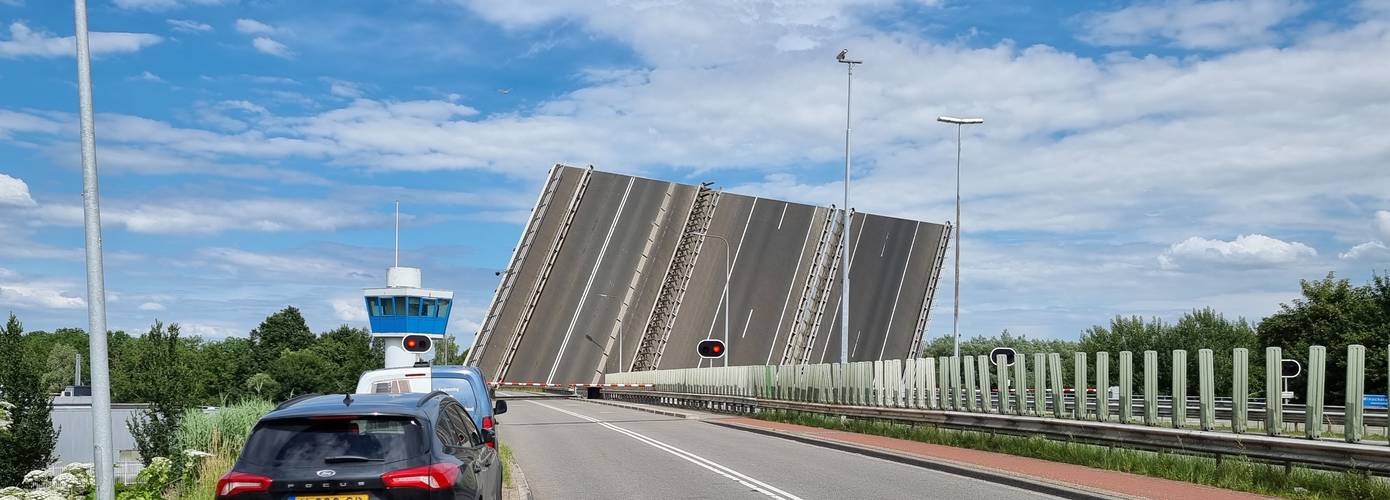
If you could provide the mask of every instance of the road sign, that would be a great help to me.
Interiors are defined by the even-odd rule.
[[[1284,400],[1293,399],[1294,397],[1294,392],[1292,391],[1282,391],[1281,394],[1281,399],[1286,399]]]
[[[1291,378],[1298,377],[1301,373],[1301,363],[1293,359],[1281,359],[1281,378]]]
[[[1006,359],[1005,366],[1012,366],[1017,352],[1013,348],[1007,347],[997,347],[992,349],[989,355],[990,362],[997,365],[997,357],[1000,355],[1004,355]]]
[[[709,359],[722,358],[725,354],[725,345],[723,341],[718,339],[706,339],[699,342],[697,349],[698,354],[703,358]]]
[[[1388,407],[1387,394],[1365,394],[1363,397],[1363,403],[1366,408],[1381,408],[1383,409]]]
[[[405,351],[416,353],[428,352],[431,347],[431,341],[429,337],[422,335],[408,335],[402,340],[402,344]]]

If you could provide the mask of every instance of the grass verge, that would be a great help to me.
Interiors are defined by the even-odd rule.
[[[1039,436],[1026,437],[982,432],[955,430],[923,425],[913,425],[881,420],[848,418],[803,412],[772,410],[751,415],[758,419],[903,439],[942,445],[988,451],[1195,483],[1265,495],[1302,499],[1350,498],[1361,499],[1390,498],[1390,483],[1369,474],[1351,471],[1339,473],[1295,467],[1286,472],[1284,467],[1253,462],[1243,457],[1228,457],[1222,460],[1207,457],[1156,452],[1052,440]]]
[[[259,419],[274,408],[274,404],[267,401],[251,400],[221,408],[212,413],[206,413],[198,409],[190,410],[182,419],[176,438],[181,449],[203,451],[212,455],[198,462],[190,482],[176,486],[171,497],[183,500],[213,500],[217,480],[233,466],[251,430]]]
[[[512,450],[503,442],[498,443],[499,448],[500,460],[503,466],[502,477],[504,488],[510,488],[514,487],[513,472],[512,473],[513,461],[513,457]]]

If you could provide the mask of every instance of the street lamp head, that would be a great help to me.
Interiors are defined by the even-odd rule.
[[[938,116],[937,121],[945,123],[961,125],[970,124],[981,124],[984,120],[981,118],[968,118],[945,116]]]
[[[847,58],[848,49],[843,49],[837,54],[836,58],[838,62],[848,64],[862,64],[862,61],[855,60],[851,60]]]

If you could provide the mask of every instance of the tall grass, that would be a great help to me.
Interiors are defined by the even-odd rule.
[[[181,450],[197,450],[212,454],[196,464],[191,481],[177,486],[173,498],[196,500],[213,500],[216,482],[235,462],[251,430],[259,419],[274,408],[274,404],[264,400],[248,400],[240,403],[224,407],[210,413],[198,409],[190,410],[184,415],[175,439]]]
[[[1287,471],[1281,466],[1253,462],[1242,457],[1228,457],[1222,460],[1209,457],[1156,452],[1052,440],[1039,436],[1026,437],[983,432],[954,430],[922,425],[915,426],[882,420],[859,419],[791,411],[765,411],[752,415],[760,419],[904,439],[935,444],[988,451],[1208,485],[1229,489],[1300,499],[1349,498],[1381,499],[1390,498],[1390,485],[1384,479],[1353,471],[1333,472],[1294,467]]]

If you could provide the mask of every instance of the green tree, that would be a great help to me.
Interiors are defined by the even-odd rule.
[[[971,356],[988,355],[995,347],[1011,347],[1021,356],[1027,356],[1026,362],[1030,373],[1037,369],[1033,362],[1032,353],[1058,353],[1062,358],[1064,385],[1070,387],[1073,383],[1072,373],[1074,372],[1073,354],[1077,349],[1076,342],[1056,339],[1035,339],[1022,335],[1015,336],[1005,329],[999,335],[992,337],[977,336],[962,340],[960,344],[960,356]],[[954,348],[953,337],[943,336],[931,340],[923,350],[923,355],[928,357],[952,356]],[[991,384],[998,383],[991,372]]]
[[[50,396],[42,385],[43,368],[26,346],[22,324],[12,312],[4,328],[0,333],[0,400],[12,404],[9,431],[0,434],[0,485],[18,485],[28,471],[46,468],[54,462],[53,451],[56,445],[57,433],[52,424]]]
[[[175,435],[181,418],[193,402],[192,383],[188,375],[187,362],[178,324],[170,324],[166,329],[162,322],[156,321],[149,331],[138,339],[138,353],[133,364],[135,371],[132,375],[133,386],[132,393],[139,401],[147,401],[150,405],[145,411],[131,417],[127,422],[143,462],[148,465],[154,457],[175,457],[183,451],[176,449]]]
[[[335,380],[335,366],[310,349],[288,352],[271,363],[268,374],[281,385],[275,399],[280,400],[304,394],[333,392]]]
[[[1328,363],[1326,369],[1326,399],[1329,403],[1344,399],[1346,352],[1347,345],[1358,344],[1367,346],[1367,373],[1366,387],[1368,392],[1386,391],[1386,372],[1373,367],[1386,367],[1386,345],[1390,343],[1390,278],[1374,274],[1370,283],[1356,287],[1347,279],[1339,279],[1331,272],[1323,279],[1301,281],[1302,298],[1280,305],[1279,311],[1260,322],[1258,332],[1259,340],[1266,345],[1282,347],[1284,358],[1300,360],[1306,366],[1310,346],[1319,345],[1328,348]],[[1290,381],[1290,389],[1301,397],[1305,393],[1307,373]]]
[[[256,374],[254,363],[253,344],[250,339],[242,337],[230,337],[220,340],[200,343],[194,357],[195,368],[201,381],[199,395],[199,400],[204,403],[215,405],[240,401],[256,391],[248,391],[247,381]]]
[[[270,315],[256,328],[249,333],[253,346],[255,366],[256,371],[262,371],[286,352],[311,348],[315,341],[315,336],[308,326],[299,310],[291,306]]]
[[[74,373],[75,359],[78,354],[77,349],[62,343],[56,343],[49,349],[44,373],[42,377],[42,384],[46,391],[52,393],[61,392],[65,386],[74,383]]]
[[[331,392],[350,392],[355,389],[357,380],[362,372],[383,367],[384,355],[375,348],[370,333],[363,329],[349,327],[345,325],[321,335],[311,350],[319,357],[325,360],[335,367],[332,379],[323,390]]]
[[[245,384],[245,389],[258,398],[269,398],[279,393],[280,385],[273,377],[266,373],[257,373],[246,380]]]

